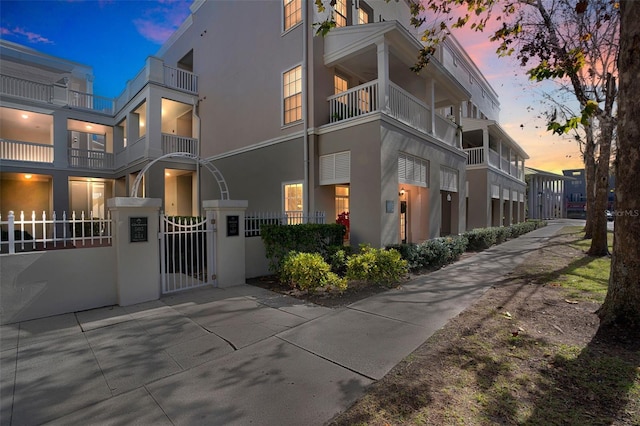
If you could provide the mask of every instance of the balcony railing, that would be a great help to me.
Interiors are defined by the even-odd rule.
[[[389,105],[390,115],[410,126],[426,133],[430,133],[431,129],[431,116],[430,109],[419,100],[404,91],[394,83],[389,83]]]
[[[17,141],[5,139],[0,139],[0,159],[5,160],[23,161],[47,163],[53,163],[54,157],[54,147],[51,145],[46,145],[28,142]]]
[[[329,104],[329,114],[331,123],[350,118],[361,116],[372,112],[378,110],[378,85],[376,80],[332,96],[328,98]]]
[[[495,151],[490,148],[489,151],[489,165],[499,169],[500,167],[500,157],[499,153]]]
[[[468,148],[463,150],[467,153],[467,165],[477,165],[484,164],[484,147],[478,147],[474,148]]]
[[[114,163],[115,161],[114,154],[103,151],[101,151],[73,148],[69,148],[69,167],[74,168],[97,169],[110,170],[114,168]]]
[[[115,100],[89,93],[70,90],[68,92],[68,105],[72,107],[85,109],[112,115],[114,114]]]
[[[198,155],[199,149],[198,143],[198,139],[162,133],[162,146],[163,154],[166,154],[178,152],[185,152],[190,153],[194,155]]]
[[[193,93],[198,93],[198,76],[191,72],[166,65],[164,65],[164,83],[169,87]]]
[[[430,134],[451,146],[459,146],[459,138],[456,124],[449,120],[436,114],[434,127],[431,122],[431,110],[421,101],[393,83],[389,83],[388,90],[389,99],[388,106],[384,111],[388,115],[405,124],[424,133]],[[375,80],[329,97],[329,122],[333,123],[367,114],[372,112],[381,110],[378,98],[379,92],[378,81]]]
[[[5,95],[18,97],[33,100],[50,103],[53,97],[53,84],[48,84],[40,83],[6,75],[1,75],[0,78],[1,93]]]

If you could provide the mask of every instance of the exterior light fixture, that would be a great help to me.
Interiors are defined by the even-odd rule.
[[[30,174],[26,174],[25,173],[24,178],[28,180],[32,178],[32,175]]]
[[[450,193],[447,193],[446,201],[447,200],[449,202],[451,202],[452,198]]]
[[[399,193],[399,196],[404,196],[405,194],[405,189],[403,188],[402,187]]]

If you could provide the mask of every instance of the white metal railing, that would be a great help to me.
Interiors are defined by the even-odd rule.
[[[12,254],[17,252],[32,251],[38,251],[57,248],[72,247],[90,247],[111,245],[112,239],[112,228],[110,214],[105,218],[95,218],[91,212],[87,218],[83,211],[79,218],[74,211],[69,218],[64,212],[61,218],[57,218],[55,211],[49,219],[44,211],[39,218],[34,210],[28,219],[22,211],[17,219],[13,211],[9,211],[9,214],[5,222],[0,215],[0,228],[2,229],[0,239],[0,253],[7,253]]]
[[[103,151],[92,150],[73,148],[69,148],[69,159],[68,157],[69,167],[76,168],[103,169],[110,170],[114,168],[115,162],[114,154]]]
[[[0,85],[1,93],[5,95],[14,96],[39,101],[50,103],[53,97],[53,85],[36,82],[5,75],[0,75]]]
[[[484,164],[484,147],[478,147],[474,148],[468,148],[463,150],[467,153],[467,165],[475,165]]]
[[[186,152],[194,155],[198,155],[199,149],[198,143],[198,139],[186,137],[163,133],[162,136],[162,145],[163,155],[166,154],[178,152]]]
[[[198,93],[198,76],[191,72],[166,65],[164,65],[164,84],[169,87],[178,89],[193,93]]]
[[[143,67],[133,79],[128,81],[126,87],[116,99],[115,104],[116,111],[120,111],[132,97],[136,95],[144,86],[147,80],[146,75],[146,67]]]
[[[48,145],[4,139],[0,139],[0,159],[5,160],[24,161],[48,163],[53,163],[54,157],[54,148],[52,145]]]
[[[273,224],[292,225],[306,223],[311,223],[322,224],[326,223],[326,212],[318,211],[306,215],[301,211],[286,211],[284,212],[259,212],[247,213],[245,216],[245,237],[251,237],[260,236],[260,226],[264,224]]]
[[[330,123],[337,122],[349,118],[361,116],[369,113],[378,110],[378,82],[375,80],[353,88],[335,95],[328,97]]]
[[[115,101],[112,99],[100,96],[90,93],[81,92],[73,90],[68,90],[68,105],[71,107],[86,109],[111,115],[114,115],[114,109]]]
[[[500,158],[499,153],[490,148],[489,151],[489,164],[495,168],[499,168],[500,166]]]
[[[389,114],[393,117],[416,129],[426,133],[431,133],[431,111],[423,102],[409,94],[398,86],[390,82],[389,87]]]

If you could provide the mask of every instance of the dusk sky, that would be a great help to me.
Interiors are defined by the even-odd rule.
[[[149,1],[127,0],[58,0],[43,1],[25,0],[14,1],[0,0],[0,30],[2,39],[24,45],[42,52],[91,66],[95,75],[94,94],[109,97],[118,97],[128,80],[133,78],[143,66],[147,56],[155,54],[164,42],[189,14],[190,0],[169,0]],[[564,169],[583,168],[577,144],[567,139],[563,139],[546,132],[544,121],[535,118],[542,111],[538,89],[530,87],[523,70],[510,59],[498,59],[495,54],[495,48],[487,41],[488,35],[463,33],[455,34],[498,94],[501,105],[500,124],[527,152],[531,158],[525,165],[557,173]],[[240,0],[213,0],[218,1],[244,1]]]

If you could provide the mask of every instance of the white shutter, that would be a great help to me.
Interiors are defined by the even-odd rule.
[[[454,192],[458,192],[458,174],[457,170],[446,167],[441,166],[440,171],[440,190],[445,191]]]
[[[496,185],[492,184],[491,187],[491,198],[495,199],[499,199],[500,197],[500,190],[499,185]]]
[[[517,202],[518,200],[518,192],[516,191],[512,191],[512,196],[511,200]]]
[[[520,193],[519,196],[519,200],[520,202],[524,202],[524,193]]]
[[[398,177],[399,183],[403,183],[423,187],[428,187],[428,161],[417,157],[402,153],[398,153]]]
[[[350,151],[343,152],[325,155],[319,157],[320,185],[343,184],[350,183]]]
[[[510,192],[509,189],[505,188],[503,190],[503,200],[508,200],[510,199],[509,194],[510,196]]]

